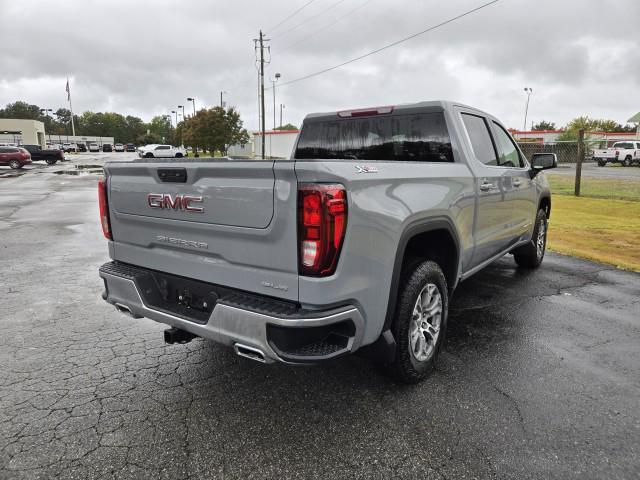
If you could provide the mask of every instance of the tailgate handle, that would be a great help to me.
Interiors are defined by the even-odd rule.
[[[187,180],[187,173],[185,168],[159,168],[157,171],[159,177],[162,182],[181,183],[185,183]]]

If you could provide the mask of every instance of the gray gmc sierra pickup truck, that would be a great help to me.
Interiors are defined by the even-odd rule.
[[[105,285],[103,299],[135,318],[146,317],[171,326],[164,332],[167,343],[183,343],[200,336],[232,347],[237,354],[260,362],[315,363],[358,351],[389,367],[402,382],[418,382],[432,370],[445,335],[449,300],[458,283],[509,252],[521,268],[536,268],[543,261],[551,202],[548,184],[541,171],[556,166],[555,154],[535,154],[529,163],[503,125],[489,114],[457,103],[438,101],[307,115],[290,160],[181,159],[146,159],[106,163],[104,180],[99,182],[100,217],[112,261],[99,268]]]

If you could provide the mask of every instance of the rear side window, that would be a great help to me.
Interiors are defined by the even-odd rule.
[[[477,160],[487,165],[497,166],[498,163],[494,146],[486,123],[484,118],[474,115],[462,113],[462,118],[469,136],[472,147]]]
[[[20,151],[16,148],[8,147],[0,147],[0,153],[14,153]]]
[[[365,160],[415,161],[424,162],[453,162],[453,157],[450,139],[443,113],[439,112],[343,119],[339,118],[306,122],[303,127],[295,154],[295,159],[332,159]]]

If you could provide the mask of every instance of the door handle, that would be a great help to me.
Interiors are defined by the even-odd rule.
[[[481,184],[480,186],[480,190],[483,191],[489,191],[495,188],[495,186],[494,184],[485,182],[486,183]]]
[[[512,184],[514,187],[518,187],[521,186],[521,181],[519,180],[514,180],[512,183]]]

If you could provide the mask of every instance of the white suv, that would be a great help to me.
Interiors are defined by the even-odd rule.
[[[174,147],[170,145],[153,144],[149,144],[138,149],[138,156],[146,158],[160,158],[171,157],[180,158],[185,156],[185,152],[183,148],[179,147]]]

